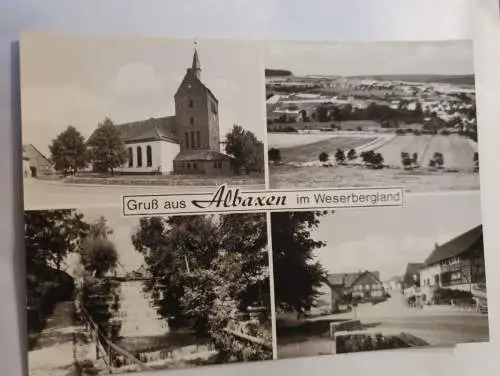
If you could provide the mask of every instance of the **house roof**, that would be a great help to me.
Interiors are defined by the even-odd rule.
[[[349,287],[353,285],[358,278],[366,273],[370,273],[379,281],[379,271],[370,271],[372,272],[365,271],[367,272],[349,273],[336,273],[328,274],[326,282],[328,284],[332,287]]]
[[[472,247],[482,241],[483,234],[482,231],[482,225],[480,225],[452,239],[446,243],[440,246],[436,246],[436,247],[425,261],[426,266],[434,264],[446,259],[457,256],[467,251]]]
[[[233,158],[225,154],[216,151],[210,150],[190,150],[179,153],[175,158],[174,161],[213,161],[228,160],[232,160]]]
[[[366,271],[361,273],[360,273],[356,279],[355,279],[351,285],[351,286],[357,283],[362,277],[367,276],[371,277],[375,282],[382,283],[379,278],[379,273],[377,272]]]
[[[406,268],[405,275],[405,276],[410,275],[412,275],[416,273],[422,269],[425,266],[424,263],[408,263]]]
[[[125,142],[126,143],[138,142],[142,141],[151,140],[178,142],[178,138],[176,136],[176,120],[175,116],[167,116],[169,117],[151,118],[144,120],[122,124],[116,126],[120,131]]]
[[[43,159],[47,164],[52,165],[52,164],[48,158],[43,154],[32,144],[26,144],[22,146],[23,156],[24,159],[25,154],[27,158],[30,159],[29,154],[29,152],[32,152],[36,154],[38,158]]]

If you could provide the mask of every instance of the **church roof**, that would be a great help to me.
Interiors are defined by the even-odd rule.
[[[218,100],[214,93],[199,79],[193,74],[192,68],[188,68],[184,77],[175,95],[177,95],[180,89],[190,83],[186,82],[190,79],[194,79],[203,89],[207,91],[211,98],[218,104]]]
[[[195,49],[193,57],[192,65],[192,69],[194,70],[196,69],[201,70],[201,66],[198,55],[197,50]]]
[[[175,158],[174,161],[213,161],[228,160],[232,160],[233,158],[223,153],[211,150],[190,150],[179,153]]]
[[[145,141],[162,141],[178,142],[178,138],[176,136],[176,123],[175,116],[169,116],[167,117],[155,118],[117,125],[117,127],[120,131],[125,142],[125,143],[129,143]]]
[[[474,246],[479,244],[483,240],[482,225],[476,227],[454,238],[441,246],[437,246],[425,261],[426,266],[434,264],[446,259],[457,256],[469,250]]]

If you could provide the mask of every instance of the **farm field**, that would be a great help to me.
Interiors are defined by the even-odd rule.
[[[337,136],[331,132],[329,133],[283,133],[268,133],[267,137],[269,148],[286,148],[298,146],[313,143],[327,139],[332,138]]]
[[[272,132],[277,129],[285,127],[290,127],[294,128],[298,130],[306,129],[317,130],[324,128],[328,128],[335,123],[334,121],[322,122],[313,121],[309,122],[289,123],[269,123],[267,126],[268,132]],[[360,126],[364,131],[373,130],[378,130],[382,128],[379,122],[368,120],[350,120],[348,121],[343,121],[339,124],[342,130],[357,130]]]
[[[425,193],[464,190],[462,191],[480,190],[479,174],[471,172],[458,172],[454,173],[406,171],[402,169],[389,169],[375,170],[357,166],[342,166],[330,168],[324,167],[312,167],[270,166],[270,188],[321,188],[362,187],[404,186],[407,192],[416,193]]]
[[[335,136],[323,140],[311,143],[299,145],[292,147],[284,148],[280,149],[282,162],[286,164],[291,162],[298,163],[317,161],[320,153],[324,151],[328,153],[333,158],[335,152],[338,148],[345,149],[357,148],[376,139],[376,137],[367,137]]]
[[[428,166],[430,160],[435,152],[439,152],[443,154],[445,166],[448,169],[464,171],[472,171],[474,167],[473,157],[477,149],[470,140],[462,136],[456,135],[442,136],[444,135],[423,135],[419,136],[411,135],[396,136],[393,140],[385,144],[376,151],[382,153],[386,165],[393,167],[401,167],[401,153],[406,152],[410,154],[418,153],[418,163],[424,167]]]

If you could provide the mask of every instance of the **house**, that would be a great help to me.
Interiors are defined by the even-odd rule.
[[[117,126],[127,147],[128,159],[124,166],[116,170],[124,173],[169,174],[218,175],[232,174],[232,158],[220,151],[219,110],[219,102],[215,95],[201,80],[201,67],[196,47],[191,66],[186,72],[174,96],[175,110],[175,115],[158,118],[154,118],[123,124]]]
[[[415,287],[419,287],[420,285],[420,270],[424,267],[424,263],[408,263],[405,272],[403,276],[403,285],[405,289]]]
[[[466,291],[472,291],[477,286],[485,283],[485,267],[482,225],[479,225],[456,237],[441,245],[436,244],[434,249],[425,261],[424,266],[420,271],[420,278],[422,291],[426,297],[426,301],[431,301],[435,289],[450,289]]]
[[[383,297],[385,292],[383,284],[379,278],[379,273],[375,272],[365,271],[358,276],[355,280],[350,287],[351,292],[353,297],[357,297],[362,299],[367,298],[376,298]]]
[[[399,276],[395,276],[384,282],[384,288],[387,290],[401,290],[403,285],[403,278]]]
[[[384,292],[383,285],[379,278],[379,272],[375,271],[364,271],[366,272],[350,273],[337,273],[329,274],[324,282],[327,287],[327,291],[322,298],[325,300],[329,301],[330,312],[333,313],[347,309],[347,305],[350,303],[351,297],[349,296],[370,297],[382,296]],[[369,288],[365,289],[366,285]]]
[[[36,177],[40,175],[49,175],[53,173],[53,166],[49,159],[42,154],[36,147],[31,144],[27,144],[22,146],[23,170],[23,177],[26,178],[32,177]]]

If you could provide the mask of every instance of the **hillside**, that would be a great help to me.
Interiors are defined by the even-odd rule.
[[[474,85],[475,82],[474,75],[443,75],[421,74],[416,74],[414,75],[376,75],[350,76],[350,78],[365,79],[369,79],[385,81],[403,81],[410,82],[433,83],[447,83],[457,85]]]
[[[274,77],[291,76],[292,74],[292,72],[288,70],[280,69],[265,69],[265,76],[268,77]]]

